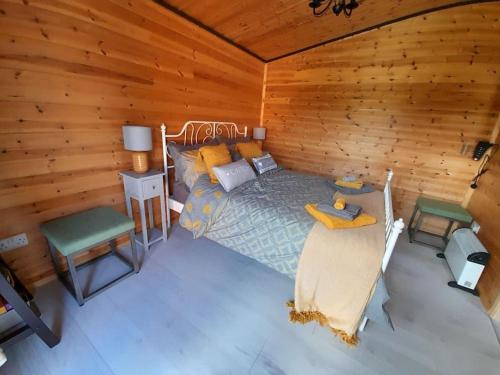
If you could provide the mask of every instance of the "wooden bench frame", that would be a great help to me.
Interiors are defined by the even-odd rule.
[[[119,234],[103,241],[77,251],[69,255],[65,256],[68,267],[68,271],[63,271],[60,266],[57,254],[57,250],[49,240],[47,240],[49,247],[52,261],[58,277],[63,284],[74,297],[81,306],[88,300],[94,297],[119,282],[135,273],[139,273],[139,264],[137,256],[137,252],[135,242],[135,233],[133,229]],[[110,256],[115,256],[131,269],[125,273],[86,295],[84,295],[78,279],[78,270]],[[106,243],[109,243],[111,250],[108,252],[79,265],[75,266],[74,257],[79,254]],[[128,233],[132,252],[132,262],[119,253],[116,244],[116,238]]]
[[[454,224],[458,223],[458,228],[463,228],[470,227],[471,223],[470,223],[455,219],[433,214],[432,213],[422,212],[417,205],[416,205],[412,214],[408,227],[409,243],[416,243],[433,248],[440,251],[444,251],[449,241],[449,236]],[[446,229],[443,235],[438,234],[427,231],[420,229],[425,216],[430,217],[436,217],[441,219],[448,220],[448,224]],[[440,246],[435,245],[422,240],[416,239],[416,233],[422,233],[442,240],[444,245]],[[417,218],[415,226],[412,225]]]

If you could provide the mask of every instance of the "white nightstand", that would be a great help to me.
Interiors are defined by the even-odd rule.
[[[139,204],[140,210],[142,233],[136,234],[136,242],[140,245],[147,251],[152,244],[162,240],[167,241],[166,205],[165,200],[163,172],[156,170],[152,170],[145,173],[137,173],[132,171],[120,172],[120,174],[123,178],[127,211],[129,217],[133,218],[132,204],[131,199],[136,199]],[[154,217],[152,200],[157,197],[160,197],[161,219],[162,223],[160,230],[154,226]],[[148,228],[146,217],[145,201],[148,205],[149,229],[144,231],[144,228]]]

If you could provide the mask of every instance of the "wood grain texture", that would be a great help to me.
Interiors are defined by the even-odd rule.
[[[26,283],[31,284],[52,274],[46,246],[38,227],[40,222],[99,205],[110,205],[125,213],[122,182],[117,172],[131,168],[131,154],[123,150],[121,127],[124,123],[137,123],[153,127],[154,149],[152,153],[153,165],[159,167],[161,163],[160,123],[165,121],[170,131],[176,131],[187,120],[207,120],[234,121],[251,127],[259,121],[264,67],[261,62],[152,2],[145,0],[35,0],[31,1],[1,0],[0,5],[0,171],[0,238],[25,231],[31,245],[3,255],[7,261]]]
[[[488,171],[481,178],[478,183],[478,187],[474,192],[469,203],[468,208],[475,218],[475,219],[481,226],[478,236],[481,241],[490,253],[491,257],[481,277],[478,287],[480,291],[483,304],[493,318],[500,321],[500,209],[500,151],[494,153],[492,158],[488,165]],[[499,144],[500,139],[498,132],[500,125],[500,114],[497,121],[495,134],[490,138],[490,142]]]
[[[500,366],[500,348],[490,322],[476,297],[447,287],[450,271],[435,256],[433,250],[414,244],[409,244],[406,233],[401,236],[385,276],[391,299],[387,306],[395,328],[394,332],[370,320],[355,349],[347,347],[328,331],[314,324],[293,324],[288,321],[288,310],[283,302],[295,292],[293,280],[247,257],[219,245],[205,238],[194,239],[190,232],[176,225],[168,242],[155,244],[151,252],[145,259],[141,272],[115,285],[81,307],[59,282],[52,282],[37,290],[35,297],[45,322],[61,336],[61,343],[52,350],[34,335],[5,350],[8,360],[0,369],[0,375],[60,375],[77,374],[134,375],[138,374],[157,375],[230,374],[245,375],[394,375],[495,374]],[[122,270],[121,264],[109,258],[102,263],[81,270],[90,288],[109,280]]]
[[[360,1],[360,7],[354,11],[350,19],[343,16],[336,17],[331,11],[321,17],[313,17],[312,10],[308,6],[309,0],[257,0],[235,1],[230,2],[221,0],[188,1],[184,0],[162,0],[172,6],[262,58],[268,60],[329,40],[333,39],[389,21],[427,10],[447,5],[465,2],[450,0],[368,0]]]
[[[500,48],[500,4],[489,3],[455,8],[412,19],[270,63],[267,68],[266,92],[264,102],[264,124],[268,129],[266,146],[279,162],[290,168],[327,175],[359,174],[366,180],[382,185],[386,167],[395,171],[394,192],[396,214],[408,220],[417,196],[422,194],[450,201],[461,202],[478,165],[471,157],[473,147],[479,139],[488,139],[495,123],[500,104],[499,90]]]

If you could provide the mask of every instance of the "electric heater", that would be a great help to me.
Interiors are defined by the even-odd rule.
[[[458,288],[472,293],[478,295],[476,288],[477,283],[486,264],[490,255],[470,228],[463,228],[455,231],[447,245],[444,255],[456,281],[452,281],[448,283],[449,286]]]

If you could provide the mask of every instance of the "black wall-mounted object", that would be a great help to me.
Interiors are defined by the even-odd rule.
[[[473,160],[478,161],[483,159],[479,166],[478,171],[476,175],[471,182],[470,188],[475,189],[478,187],[478,182],[481,176],[488,171],[487,167],[493,155],[498,149],[499,145],[497,144],[493,144],[489,142],[485,141],[480,141],[475,148],[473,155]],[[483,158],[484,154],[492,147],[494,147],[493,151],[487,155]]]
[[[481,159],[489,148],[495,145],[487,141],[479,141],[474,150],[473,155],[473,160],[477,161]]]

